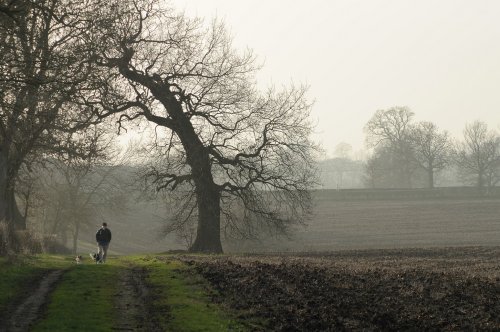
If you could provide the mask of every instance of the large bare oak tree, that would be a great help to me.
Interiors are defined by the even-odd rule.
[[[233,49],[231,39],[221,22],[213,21],[209,26],[199,19],[190,19],[170,8],[162,7],[159,1],[126,1],[109,4],[100,15],[119,19],[103,22],[100,28],[97,24],[92,39],[95,44],[108,46],[96,61],[116,77],[93,104],[100,117],[117,116],[121,126],[126,121],[146,119],[157,127],[158,134],[155,143],[157,166],[149,170],[150,177],[158,190],[182,190],[185,194],[184,203],[172,224],[172,230],[193,218],[197,218],[197,231],[195,240],[190,249],[199,252],[222,252],[221,230],[248,236],[258,226],[281,232],[296,222],[303,222],[310,209],[309,190],[313,184],[314,145],[309,138],[312,128],[309,121],[310,105],[305,96],[306,88],[289,87],[278,90],[272,88],[264,92],[258,91],[255,73],[259,69],[251,52],[238,52]]]

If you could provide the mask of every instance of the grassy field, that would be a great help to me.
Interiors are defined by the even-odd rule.
[[[290,240],[268,238],[260,243],[240,241],[229,243],[227,247],[233,252],[292,251],[297,252],[360,249],[463,246],[473,246],[480,245],[493,246],[500,245],[500,198],[458,198],[379,200],[335,200],[327,192],[315,195],[314,215],[306,228],[299,227]]]

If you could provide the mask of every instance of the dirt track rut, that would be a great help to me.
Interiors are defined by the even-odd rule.
[[[116,331],[162,331],[156,315],[151,305],[153,295],[151,290],[146,283],[147,271],[145,268],[137,267],[130,267],[123,270],[120,276],[118,291],[115,297],[115,306],[118,317],[118,324],[112,329]]]
[[[14,332],[28,331],[31,326],[39,317],[42,309],[47,300],[50,293],[54,288],[56,284],[63,274],[65,270],[56,270],[50,272],[42,278],[37,289],[30,295],[18,306],[13,311],[4,328],[0,327],[1,332],[7,331]]]

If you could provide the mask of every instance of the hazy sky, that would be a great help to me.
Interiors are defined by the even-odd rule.
[[[315,138],[322,143],[328,154],[332,156],[335,145],[343,141],[350,143],[356,150],[364,147],[363,127],[376,110],[398,105],[410,107],[416,114],[416,121],[426,120],[432,121],[455,136],[460,136],[465,123],[479,119],[488,123],[491,128],[499,129],[500,121],[500,1],[494,0],[356,0],[312,0],[306,1],[262,0],[248,1],[214,0],[173,0],[172,4],[190,16],[202,16],[209,20],[216,16],[224,19],[234,38],[235,46],[241,48],[250,47],[266,64],[259,77],[263,88],[271,84],[304,83],[310,85],[310,98],[315,100],[312,116],[317,125]]]

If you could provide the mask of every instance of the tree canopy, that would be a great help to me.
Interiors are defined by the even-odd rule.
[[[221,252],[220,230],[246,237],[252,236],[257,228],[265,227],[276,232],[285,232],[291,224],[304,221],[310,209],[309,190],[314,182],[314,145],[309,138],[312,128],[309,118],[311,104],[306,100],[306,88],[293,86],[280,89],[271,88],[263,92],[258,90],[255,74],[259,67],[251,51],[239,52],[235,50],[223,23],[216,20],[207,25],[200,19],[191,19],[156,1],[110,2],[101,10],[114,20],[93,26],[91,40],[101,52],[96,56],[96,63],[109,72],[105,77],[113,77],[91,103],[95,114],[102,118],[116,116],[121,127],[127,122],[145,119],[156,126],[158,134],[153,144],[155,162],[148,172],[151,182],[157,190],[178,190],[184,193],[181,207],[172,223],[172,230],[179,229],[193,218],[197,220],[197,236],[190,250],[209,252]]]
[[[32,162],[41,162],[44,154],[59,153],[62,147],[60,143],[64,137],[63,133],[81,128],[89,119],[86,112],[81,112],[80,96],[90,90],[92,85],[93,66],[90,60],[92,51],[82,40],[82,36],[88,28],[89,22],[86,16],[90,9],[84,3],[62,0],[53,0],[41,1],[21,0],[3,2],[0,11],[0,86],[0,220],[4,220],[18,228],[25,228],[24,220],[20,218],[15,198],[16,180],[21,167]]]

